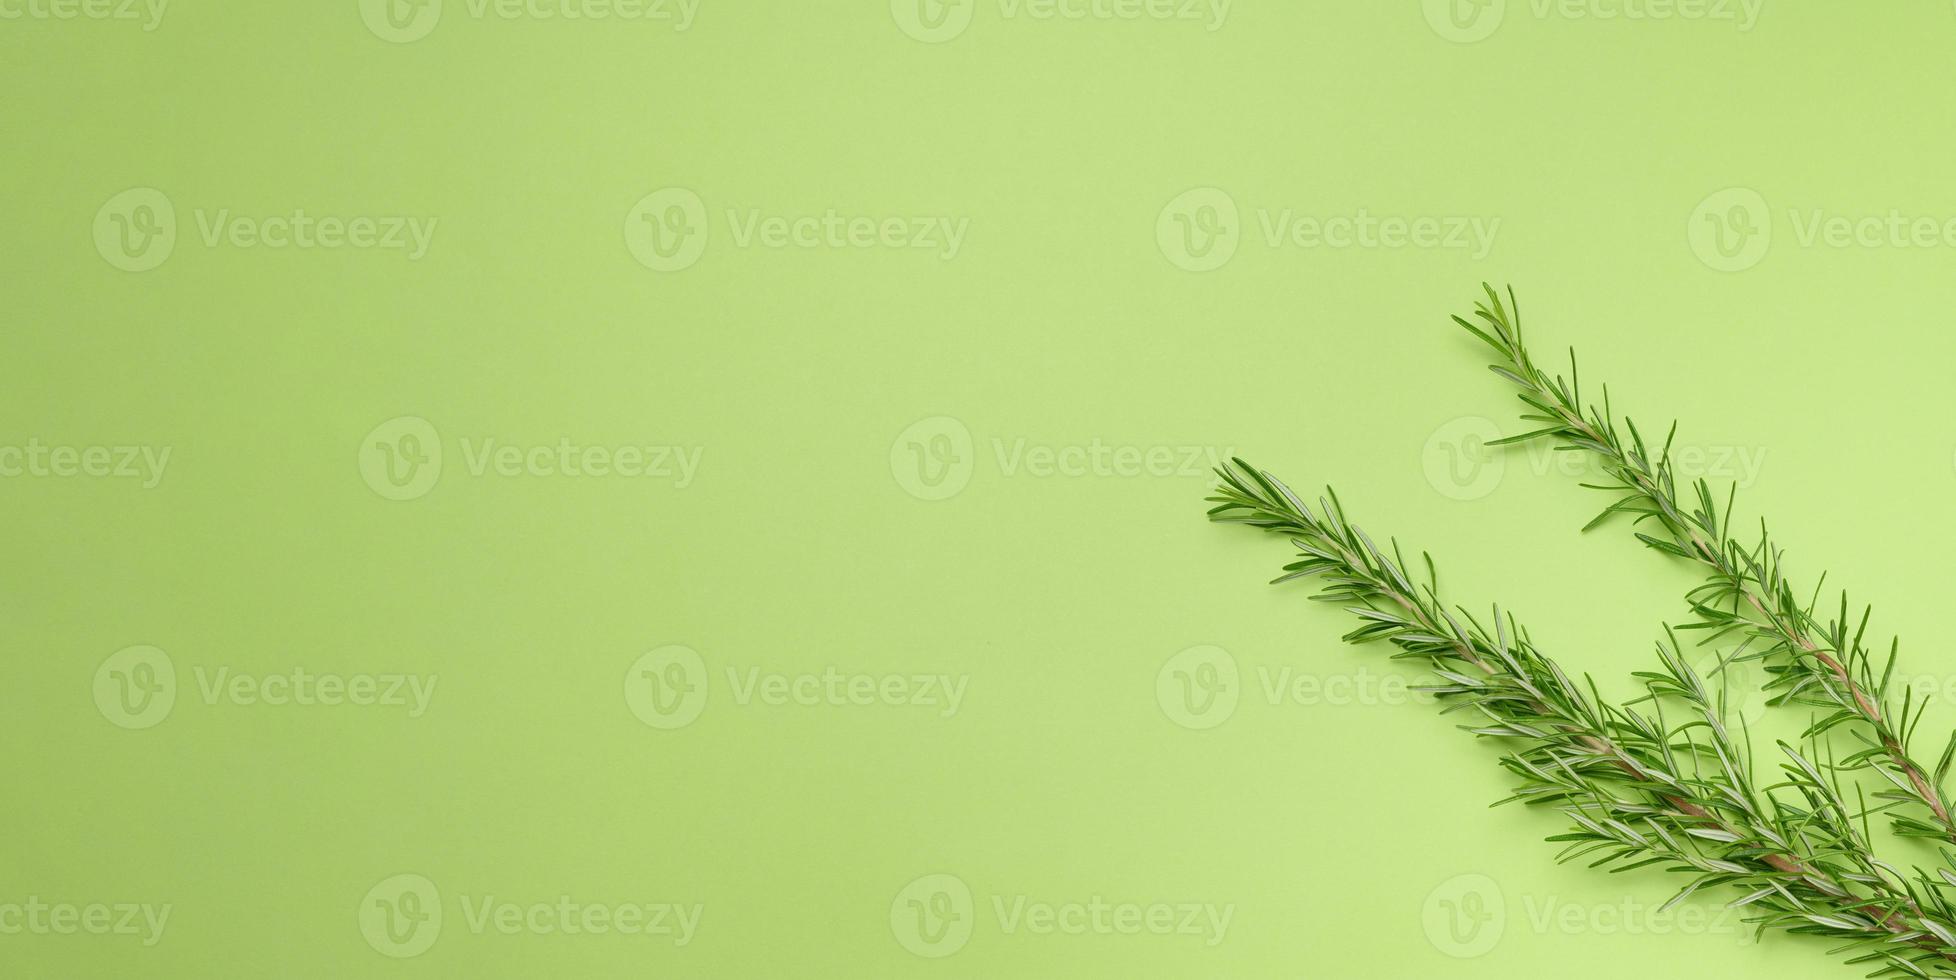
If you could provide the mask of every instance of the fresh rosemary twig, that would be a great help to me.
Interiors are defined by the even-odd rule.
[[[1762,522],[1756,543],[1748,547],[1731,536],[1731,494],[1722,513],[1703,479],[1692,483],[1693,502],[1680,501],[1669,453],[1676,426],[1655,455],[1628,417],[1619,432],[1605,388],[1603,406],[1583,405],[1572,351],[1569,382],[1536,367],[1523,344],[1518,306],[1484,285],[1487,299],[1476,306],[1477,324],[1457,315],[1454,320],[1492,347],[1501,358],[1491,370],[1522,388],[1519,396],[1532,409],[1523,418],[1542,427],[1496,444],[1552,438],[1563,448],[1591,452],[1614,483],[1595,487],[1622,495],[1584,528],[1585,532],[1618,513],[1634,515],[1633,525],[1655,520],[1662,533],[1636,533],[1650,548],[1695,562],[1711,574],[1687,599],[1699,621],[1690,628],[1709,630],[1708,642],[1737,633],[1743,640],[1738,657],[1764,661],[1772,704],[1799,703],[1825,709],[1807,731],[1811,736],[1844,725],[1865,747],[1839,762],[1848,768],[1873,770],[1895,786],[1875,795],[1910,809],[1888,813],[1898,834],[1956,844],[1956,824],[1943,784],[1956,753],[1954,732],[1932,771],[1910,756],[1911,738],[1925,708],[1907,687],[1898,704],[1890,691],[1898,644],[1892,642],[1882,663],[1863,643],[1871,609],[1852,624],[1844,593],[1836,617],[1823,622],[1815,613],[1819,592],[1803,604],[1785,575],[1781,551]]]
[[[1442,681],[1428,688],[1450,711],[1469,710],[1480,718],[1466,730],[1516,746],[1502,762],[1522,783],[1510,800],[1555,807],[1577,826],[1550,840],[1566,843],[1561,860],[1597,855],[1590,864],[1618,871],[1658,864],[1692,878],[1666,907],[1709,885],[1743,889],[1734,905],[1754,908],[1748,921],[1793,932],[1835,937],[1856,963],[1876,963],[1875,975],[1956,976],[1956,913],[1934,880],[1911,881],[1875,857],[1828,764],[1817,764],[1783,742],[1785,782],[1760,789],[1703,681],[1685,664],[1675,640],[1658,648],[1664,671],[1641,674],[1652,713],[1606,704],[1590,683],[1580,687],[1536,647],[1514,619],[1494,610],[1492,634],[1463,609],[1457,615],[1441,600],[1430,556],[1425,585],[1414,586],[1395,544],[1388,555],[1345,518],[1334,493],[1314,513],[1275,477],[1239,461],[1221,470],[1211,520],[1254,526],[1289,538],[1301,553],[1278,582],[1315,574],[1326,582],[1317,599],[1340,603],[1366,622],[1345,636],[1349,642],[1384,639],[1400,649],[1394,656],[1424,662]],[[1683,704],[1687,718],[1674,726],[1664,720],[1663,703]]]

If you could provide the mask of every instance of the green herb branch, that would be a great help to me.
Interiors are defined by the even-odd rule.
[[[1842,725],[1864,744],[1861,750],[1840,760],[1844,768],[1873,770],[1894,786],[1875,794],[1894,805],[1910,804],[1909,811],[1889,811],[1896,833],[1956,844],[1956,822],[1943,785],[1956,751],[1955,732],[1931,771],[1910,756],[1911,738],[1925,708],[1906,688],[1898,703],[1891,690],[1897,643],[1880,660],[1863,642],[1869,618],[1866,608],[1855,624],[1843,594],[1836,617],[1824,621],[1815,613],[1820,586],[1804,603],[1785,575],[1781,552],[1762,522],[1756,542],[1748,546],[1731,536],[1732,494],[1722,512],[1703,479],[1693,482],[1691,501],[1680,499],[1669,451],[1676,426],[1654,454],[1628,417],[1619,430],[1605,388],[1602,408],[1583,405],[1572,352],[1569,381],[1536,367],[1523,343],[1518,306],[1484,285],[1487,298],[1476,305],[1475,323],[1458,316],[1453,319],[1495,350],[1500,359],[1490,369],[1515,384],[1531,411],[1522,418],[1541,427],[1496,444],[1546,439],[1560,443],[1556,448],[1591,452],[1614,483],[1593,487],[1621,495],[1583,529],[1587,531],[1617,514],[1634,515],[1633,524],[1656,522],[1658,533],[1637,532],[1636,537],[1655,550],[1698,563],[1711,577],[1687,598],[1699,621],[1687,627],[1709,631],[1706,642],[1737,634],[1743,641],[1734,659],[1759,659],[1766,667],[1771,704],[1798,703],[1825,709],[1808,730],[1810,737]]]
[[[1875,975],[1956,976],[1956,912],[1927,878],[1917,885],[1871,854],[1863,809],[1850,808],[1828,763],[1817,764],[1785,742],[1784,781],[1761,790],[1723,720],[1723,703],[1684,662],[1675,639],[1658,647],[1663,671],[1640,674],[1650,712],[1607,704],[1589,681],[1580,686],[1533,644],[1524,628],[1495,609],[1491,633],[1464,610],[1450,610],[1440,596],[1434,563],[1426,556],[1426,581],[1416,587],[1395,544],[1389,556],[1346,519],[1334,493],[1314,513],[1276,478],[1239,460],[1222,470],[1210,516],[1213,521],[1244,524],[1288,537],[1301,553],[1276,582],[1314,575],[1326,582],[1317,599],[1342,604],[1365,623],[1344,636],[1351,643],[1383,638],[1400,650],[1394,657],[1422,661],[1442,682],[1426,688],[1450,711],[1468,710],[1478,716],[1465,730],[1516,746],[1502,763],[1522,781],[1508,801],[1556,808],[1576,825],[1550,840],[1566,844],[1561,860],[1583,857],[1618,871],[1658,864],[1692,877],[1665,908],[1708,886],[1730,886],[1746,892],[1732,904],[1751,907],[1757,926],[1837,938],[1855,962],[1878,963]],[[1673,725],[1664,718],[1663,704],[1683,705],[1685,719]]]

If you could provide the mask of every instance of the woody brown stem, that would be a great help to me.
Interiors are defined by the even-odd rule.
[[[1813,642],[1797,624],[1787,624],[1746,581],[1746,577],[1728,563],[1722,552],[1696,529],[1671,518],[1664,523],[1685,535],[1696,560],[1737,583],[1740,596],[1790,648],[1820,664],[1847,695],[1857,713],[1874,728],[1884,754],[1909,782],[1917,799],[1929,809],[1943,830],[1943,841],[1956,844],[1956,825],[1942,796],[1886,724],[1881,707],[1854,679],[1847,667],[1830,651]],[[1557,402],[1560,420],[1596,445],[1614,445],[1590,421]],[[1628,459],[1617,458],[1620,465],[1632,478],[1636,490],[1651,500],[1663,502],[1669,518],[1671,512],[1665,495],[1647,474],[1628,465]]]

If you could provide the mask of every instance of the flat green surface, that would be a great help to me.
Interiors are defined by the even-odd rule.
[[[1478,440],[1517,429],[1509,396],[1447,319],[1488,279],[1514,282],[1542,354],[1573,342],[1622,408],[1658,427],[1676,413],[1700,471],[1746,483],[1741,514],[1771,514],[1798,567],[1881,603],[1876,630],[1908,635],[1903,667],[1946,703],[1956,686],[1945,626],[1956,271],[1951,4],[1506,3],[1471,19],[1412,3],[1142,2],[756,2],[432,7],[174,0],[154,22],[71,0],[0,0],[0,365],[0,520],[13,557],[0,571],[0,975],[27,977],[1852,977],[1812,942],[1746,939],[1709,903],[1652,920],[1671,883],[1552,864],[1551,818],[1485,807],[1507,790],[1494,753],[1410,698],[1380,649],[1341,646],[1344,616],[1264,584],[1288,552],[1201,518],[1209,456],[1240,451],[1302,487],[1333,480],[1369,529],[1433,551],[1460,601],[1513,607],[1543,646],[1621,695],[1693,576],[1640,552],[1624,532],[1575,534],[1599,500],[1525,450],[1488,459]]]

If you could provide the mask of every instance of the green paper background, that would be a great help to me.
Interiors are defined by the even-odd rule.
[[[960,0],[935,43],[908,2],[701,2],[688,23],[482,14],[451,0],[425,37],[397,43],[368,28],[360,3],[171,2],[153,30],[57,0],[0,0],[1,216],[0,446],[170,447],[163,478],[5,476],[0,646],[0,975],[26,977],[1170,977],[1853,976],[1812,941],[1745,942],[1708,902],[1682,920],[1646,921],[1672,883],[1552,864],[1554,819],[1486,805],[1508,789],[1494,751],[1403,694],[1379,649],[1342,646],[1347,617],[1264,583],[1287,558],[1283,545],[1202,521],[1208,454],[1239,451],[1303,487],[1332,480],[1372,533],[1433,551],[1458,601],[1515,609],[1543,646],[1621,695],[1694,577],[1613,532],[1575,533],[1602,501],[1525,451],[1474,456],[1484,435],[1519,431],[1510,397],[1446,316],[1469,306],[1482,279],[1515,283],[1541,354],[1572,343],[1621,408],[1659,428],[1675,413],[1710,475],[1744,481],[1742,515],[1770,514],[1801,571],[1881,602],[1875,630],[1905,634],[1904,671],[1956,691],[1956,664],[1938,638],[1951,513],[1952,126],[1956,14],[1949,3],[1506,2],[1456,23],[1442,5],[1233,2],[1220,22],[1133,0],[1075,0],[1057,17],[1032,0]],[[428,251],[207,245],[199,224],[227,214],[438,218]],[[471,474],[465,454],[487,437],[518,446],[676,446],[700,453],[693,478]],[[691,938],[468,927],[487,901],[700,906]],[[818,216],[965,221],[959,248],[769,247],[739,234],[749,216]],[[208,677],[293,675],[435,678],[428,706],[257,704],[203,694]],[[955,679],[960,705],[764,703],[739,689],[750,673]],[[1042,931],[1010,913],[1019,904],[1209,905],[1230,915],[1223,935]],[[1485,223],[1491,247],[1268,242],[1290,216]],[[128,188],[156,188],[176,210],[174,250],[150,271],[119,269],[93,231],[104,204]],[[370,486],[377,425],[422,418],[442,442],[442,476],[423,496],[392,501]],[[171,906],[162,938],[4,930],[28,901]],[[96,681],[132,645],[163,650],[177,699],[158,725],[124,729]],[[667,187],[697,195],[705,250],[683,270],[647,267],[637,202]],[[362,925],[406,873],[438,888],[443,928],[420,955],[398,959]],[[678,728],[644,723],[642,654],[694,650],[704,707]],[[1930,218],[1921,234],[1837,244],[1805,233],[1812,216]],[[1236,666],[1234,712],[1190,715],[1176,685],[1215,658]],[[913,897],[970,931],[934,946],[914,926]],[[1286,671],[1322,686],[1273,705],[1264,684]],[[1956,714],[1937,703],[1925,732],[1932,752]],[[1478,901],[1481,931],[1446,928]]]

